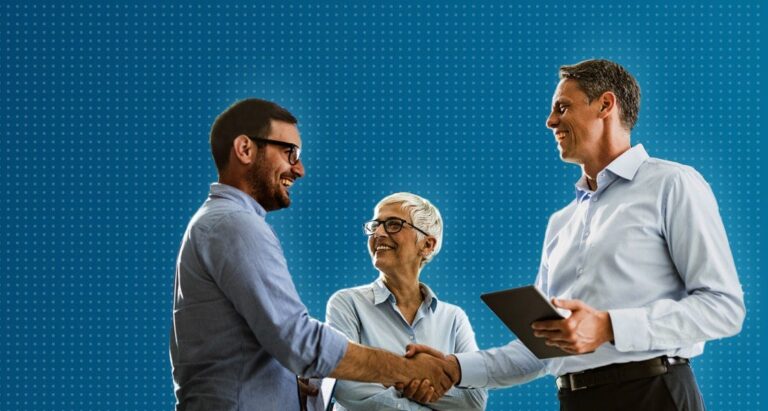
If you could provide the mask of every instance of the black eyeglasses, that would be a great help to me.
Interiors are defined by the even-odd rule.
[[[301,148],[292,143],[274,140],[258,137],[248,136],[251,140],[279,146],[289,148],[290,150],[288,154],[288,160],[291,165],[297,164],[300,158]]]
[[[389,234],[394,234],[402,230],[404,223],[416,230],[429,237],[430,235],[412,224],[402,219],[396,217],[392,217],[383,221],[377,220],[372,220],[363,224],[363,230],[365,235],[369,236],[373,235],[379,226],[383,224],[385,232]]]

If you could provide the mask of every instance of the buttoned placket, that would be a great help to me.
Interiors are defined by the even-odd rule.
[[[580,202],[579,207],[586,207],[581,224],[581,231],[579,239],[579,249],[577,271],[577,279],[581,279],[584,272],[587,270],[588,254],[591,244],[588,237],[592,234],[592,219],[598,207],[598,200],[605,192],[618,178],[617,176],[607,172],[604,170],[598,174],[597,179],[598,187],[594,192],[590,191],[585,191]]]
[[[425,310],[429,310],[429,306],[425,300],[418,309],[412,325],[408,323],[397,305],[396,300],[392,293],[388,299],[391,307],[399,316],[407,334],[408,334],[409,340],[414,343],[418,343],[416,332],[416,328],[418,324],[426,315]]]
[[[581,279],[584,272],[587,256],[587,251],[586,242],[589,235],[589,230],[591,218],[594,208],[590,206],[592,203],[591,199],[594,194],[590,192],[586,192],[582,197],[578,208],[584,208],[579,237],[579,250],[577,258],[576,276],[577,280]]]

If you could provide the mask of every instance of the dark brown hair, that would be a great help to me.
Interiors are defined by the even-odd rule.
[[[242,100],[233,104],[218,116],[213,124],[210,135],[211,150],[217,169],[220,173],[226,168],[234,139],[241,135],[264,138],[268,137],[271,131],[271,121],[275,120],[294,124],[298,121],[289,111],[273,102],[254,98]],[[257,143],[262,148],[264,143]]]

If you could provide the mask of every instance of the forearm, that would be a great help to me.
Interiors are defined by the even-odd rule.
[[[486,389],[471,389],[455,387],[451,389],[442,397],[438,401],[429,404],[429,407],[435,410],[485,410],[488,394]]]
[[[741,328],[745,313],[742,299],[735,296],[705,292],[698,292],[679,301],[669,300],[659,300],[643,308],[610,310],[616,348],[620,351],[639,351],[671,349],[688,346],[700,342],[735,335]]]
[[[546,371],[544,362],[535,357],[518,339],[508,345],[483,351],[454,354],[459,362],[461,370],[461,380],[457,385],[461,387],[478,388],[489,387],[506,387],[524,383],[545,375]]]
[[[369,411],[378,410],[390,410],[394,409],[412,411],[429,411],[431,408],[410,400],[404,397],[392,387],[386,388],[379,384],[367,383],[363,383],[351,381],[339,380],[336,387],[335,394],[336,401],[350,411],[361,410]]]
[[[330,376],[339,379],[366,382],[378,382],[387,385],[393,385],[398,382],[408,382],[412,378],[409,373],[411,367],[405,359],[383,350],[363,346],[349,341],[346,353],[335,369],[331,372]]]

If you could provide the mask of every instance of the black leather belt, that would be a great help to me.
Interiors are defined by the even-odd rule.
[[[601,385],[613,383],[618,383],[666,374],[669,366],[684,364],[688,364],[689,360],[686,358],[661,356],[644,361],[614,364],[580,372],[566,374],[557,378],[556,383],[559,390],[571,391],[575,391]]]

